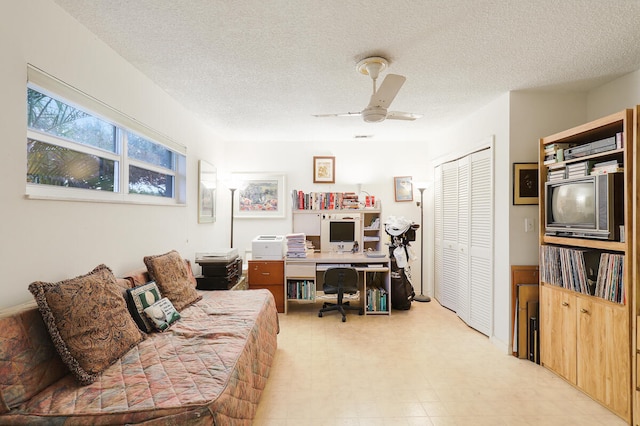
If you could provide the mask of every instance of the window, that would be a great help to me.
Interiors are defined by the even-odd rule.
[[[186,175],[186,149],[136,121],[33,67],[28,67],[29,81],[27,88],[27,196],[35,198],[51,198],[183,205],[185,201]]]

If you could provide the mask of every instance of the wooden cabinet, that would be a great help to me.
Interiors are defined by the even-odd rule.
[[[284,297],[284,260],[272,261],[248,261],[248,285],[249,289],[268,289],[273,294],[278,312],[283,313],[285,304]]]
[[[541,333],[541,352],[542,364],[575,385],[589,395],[623,417],[629,418],[630,396],[630,368],[628,352],[629,342],[629,323],[626,308],[589,296],[581,295],[567,290],[545,285],[540,289],[540,307],[542,316]]]
[[[541,286],[540,291],[540,303],[539,307],[541,316],[540,335],[541,364],[555,372],[574,385],[577,383],[576,374],[576,341],[577,337],[576,330],[576,295],[550,286]]]
[[[633,128],[638,116],[631,109],[620,112],[550,136],[540,140],[539,177],[539,213],[541,253],[540,274],[540,335],[541,363],[574,385],[630,423],[632,419],[632,401],[634,397],[632,381],[634,367],[631,348],[635,315],[636,284],[632,277],[632,261],[635,256],[635,219],[633,212],[636,202],[637,185],[632,177],[636,177],[636,138]],[[584,232],[563,228],[563,215],[547,204],[556,196],[548,198],[546,181],[551,181],[559,187],[578,181],[600,185],[604,180],[582,177],[598,174],[592,167],[605,163],[613,163],[612,169],[607,169],[610,192],[620,194],[613,197],[607,197],[609,204],[595,213],[599,221],[592,229],[612,231],[609,236],[591,232],[583,224]],[[619,223],[602,225],[602,214],[617,213]],[[594,195],[602,196],[600,190],[593,190]],[[616,142],[611,146],[606,142],[612,139]],[[622,291],[608,290],[618,286]],[[594,281],[584,280],[583,276],[590,278]]]

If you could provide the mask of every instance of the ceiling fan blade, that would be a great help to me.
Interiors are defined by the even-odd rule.
[[[328,117],[334,117],[353,116],[360,116],[362,112],[348,112],[344,113],[324,114],[311,114],[315,117],[323,118]]]
[[[372,95],[369,106],[381,107],[386,109],[391,103],[396,96],[406,79],[404,76],[393,74],[388,74],[376,92]]]
[[[423,117],[423,115],[421,114],[412,113],[395,111],[390,111],[387,115],[386,119],[405,120],[412,121]]]

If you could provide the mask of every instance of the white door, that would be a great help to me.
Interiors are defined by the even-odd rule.
[[[442,202],[442,166],[437,166],[435,169],[434,182],[434,297],[442,304],[442,286],[443,282],[442,265],[442,249],[443,227]]]
[[[489,148],[471,155],[470,204],[470,246],[469,250],[470,260],[469,274],[470,278],[470,307],[468,324],[475,329],[489,336],[492,328],[493,295],[493,190],[492,152]]]
[[[470,216],[470,157],[468,156],[457,161],[458,169],[458,184],[457,189],[458,203],[457,207],[458,223],[458,238],[457,243],[458,253],[457,257],[458,271],[458,289],[457,308],[456,312],[461,319],[469,324],[470,306],[470,290],[469,261],[469,238],[470,228],[469,224]]]
[[[442,280],[441,299],[439,300],[442,306],[457,312],[458,304],[458,268],[457,253],[458,249],[457,245],[458,237],[458,207],[457,162],[453,162],[443,164],[442,169],[442,203],[443,221]]]

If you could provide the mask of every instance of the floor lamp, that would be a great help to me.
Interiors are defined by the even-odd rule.
[[[420,264],[421,268],[420,275],[421,282],[420,283],[420,295],[415,296],[413,300],[420,302],[430,302],[431,298],[423,294],[424,272],[424,219],[424,190],[426,189],[426,185],[421,185],[417,188],[420,193],[420,229],[421,233],[420,240]]]
[[[230,238],[230,248],[233,248],[233,236],[234,216],[234,192],[235,192],[237,188],[233,187],[229,188],[229,189],[231,193],[231,217]]]

